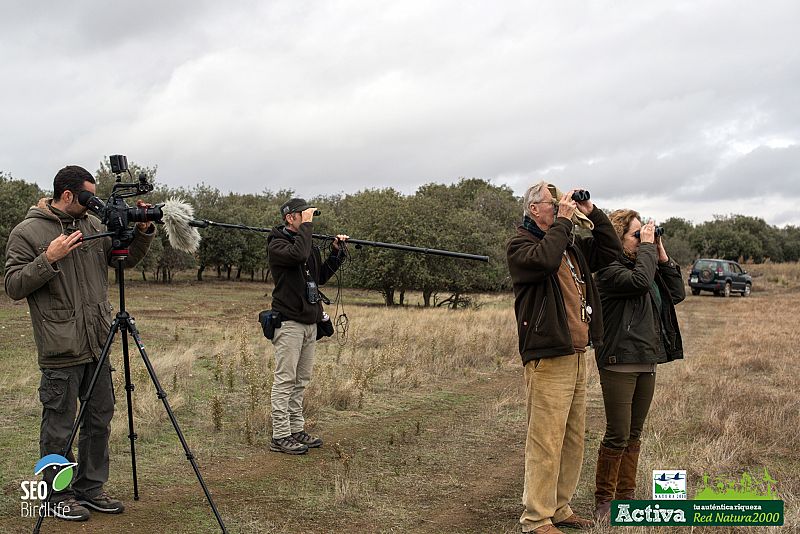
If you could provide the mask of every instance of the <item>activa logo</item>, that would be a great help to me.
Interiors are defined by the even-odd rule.
[[[686,523],[686,519],[684,510],[671,508],[663,508],[658,504],[652,505],[648,505],[644,508],[635,508],[631,509],[631,504],[620,503],[618,506],[618,511],[614,520],[615,524],[643,524],[666,523]]]

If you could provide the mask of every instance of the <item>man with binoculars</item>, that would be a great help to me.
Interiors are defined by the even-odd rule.
[[[578,483],[583,456],[586,398],[586,346],[602,344],[603,325],[599,296],[591,274],[614,261],[622,252],[621,244],[607,216],[592,204],[587,191],[575,190],[563,194],[553,185],[541,182],[529,188],[525,194],[523,223],[507,244],[507,259],[514,289],[520,353],[522,358],[527,399],[528,430],[526,442],[523,502],[525,509],[520,519],[523,532],[554,534],[562,532],[558,527],[589,528],[594,523],[575,514],[569,504]],[[591,230],[591,237],[584,237],[574,232],[576,224]]]
[[[322,298],[318,290],[335,272],[341,264],[345,254],[343,243],[348,239],[348,235],[337,235],[333,242],[331,255],[323,263],[319,248],[312,242],[313,218],[319,211],[300,198],[292,198],[281,206],[281,214],[284,224],[273,228],[268,238],[268,261],[275,284],[272,295],[272,311],[278,318],[272,342],[275,348],[276,363],[271,398],[273,433],[270,450],[290,454],[304,454],[311,448],[320,447],[323,440],[305,433],[303,413],[304,391],[312,376],[318,322],[323,320]]]

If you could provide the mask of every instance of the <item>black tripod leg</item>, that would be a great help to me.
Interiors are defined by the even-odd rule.
[[[97,362],[97,366],[84,396],[80,398],[80,405],[77,417],[73,424],[71,432],[65,445],[61,451],[61,456],[66,456],[71,449],[79,427],[85,417],[87,404],[93,392],[97,380],[104,364],[108,357],[113,340],[117,331],[121,326],[120,314],[117,314],[113,322],[99,358]],[[46,514],[42,513],[38,518],[33,531],[34,534],[39,534],[42,523]],[[48,487],[48,492],[46,497],[42,504],[46,513],[49,504],[52,498],[53,492]]]
[[[127,325],[130,323],[126,320],[121,323],[123,358],[128,422],[132,469],[133,491],[134,500],[139,500],[135,442],[137,438],[134,428],[132,394],[135,388],[131,380],[128,340]],[[124,312],[128,318],[127,312]]]
[[[194,456],[189,447],[183,435],[176,418],[167,400],[167,395],[161,386],[154,369],[147,355],[142,341],[133,319],[129,318],[126,325],[138,349],[152,381],[156,389],[158,397],[162,402],[185,452],[187,458],[191,464],[194,471],[223,533],[228,534],[222,518],[204,481],[200,472]]]

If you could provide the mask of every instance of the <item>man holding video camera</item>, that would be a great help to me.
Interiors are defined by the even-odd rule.
[[[6,292],[14,301],[27,297],[42,376],[38,393],[43,407],[40,435],[40,452],[43,457],[48,454],[62,454],[76,417],[78,399],[86,393],[111,326],[111,305],[108,299],[108,268],[112,261],[110,237],[83,242],[82,237],[105,231],[98,219],[87,215],[87,208],[79,204],[78,195],[83,191],[95,193],[95,178],[80,166],[67,166],[59,171],[54,178],[54,195],[52,199],[42,199],[28,211],[26,218],[13,229],[8,240],[4,282]],[[89,509],[107,513],[121,513],[125,507],[103,489],[109,474],[109,450],[110,423],[114,412],[114,397],[110,364],[106,361],[87,405],[87,413],[79,430],[77,473],[70,487],[54,494],[51,503],[64,505],[55,509],[56,516],[66,520],[81,521],[89,519]],[[152,223],[138,223],[125,265],[129,267],[136,265],[146,254],[155,233]],[[72,450],[64,456],[74,463]],[[52,473],[44,479],[52,486]],[[138,206],[148,206],[138,200]]]
[[[290,454],[304,454],[311,448],[321,447],[323,441],[306,433],[303,412],[304,391],[312,376],[315,346],[318,337],[317,324],[323,321],[322,296],[317,288],[333,276],[345,257],[344,242],[348,239],[348,235],[337,235],[328,258],[323,263],[319,249],[312,242],[313,217],[320,214],[302,198],[292,198],[281,206],[281,214],[284,224],[274,228],[268,237],[268,258],[270,270],[275,281],[272,304],[276,366],[271,394],[273,433],[270,450]]]
[[[523,502],[525,508],[520,519],[523,532],[554,534],[562,532],[558,527],[591,528],[593,522],[576,515],[569,505],[579,479],[583,459],[586,395],[586,346],[602,344],[603,328],[599,296],[591,274],[614,261],[623,249],[607,216],[589,200],[588,191],[576,190],[563,194],[550,184],[541,182],[527,189],[524,198],[524,220],[507,244],[507,259],[513,284],[520,350],[526,383],[528,427],[525,451],[525,468]],[[584,237],[574,232],[576,223],[592,231],[591,236]]]

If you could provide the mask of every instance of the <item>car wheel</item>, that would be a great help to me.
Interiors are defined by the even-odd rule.
[[[692,294],[696,296],[699,295],[701,290],[700,289],[692,288],[691,290]]]
[[[751,293],[751,284],[747,283],[749,284],[746,284],[745,288],[742,294],[743,297],[749,297]]]
[[[726,283],[725,285],[724,292],[724,297],[728,298],[731,294],[731,285],[730,283]]]

